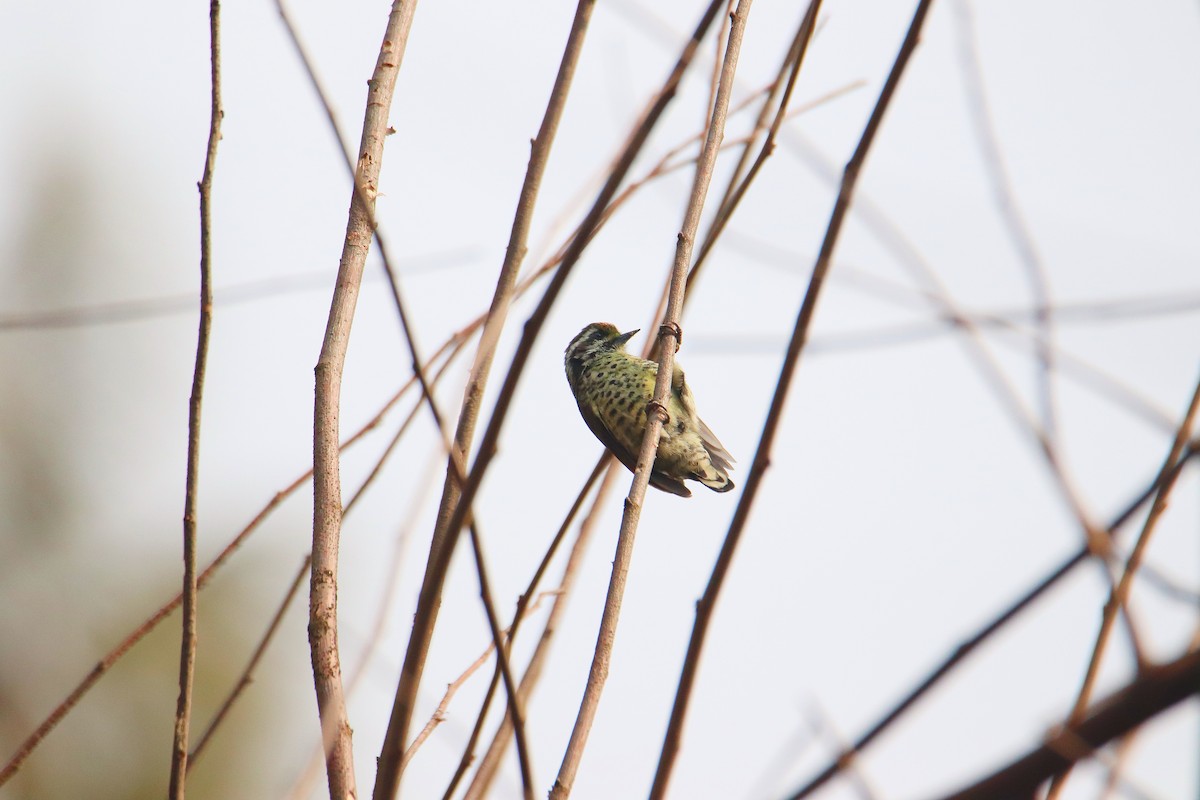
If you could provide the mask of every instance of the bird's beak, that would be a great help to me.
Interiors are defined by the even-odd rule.
[[[613,348],[622,347],[635,335],[641,330],[639,329],[634,329],[634,330],[621,334],[613,340]]]

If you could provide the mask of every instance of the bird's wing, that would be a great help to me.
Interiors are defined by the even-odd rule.
[[[727,472],[735,461],[731,454],[727,451],[704,421],[697,417],[701,441],[708,453],[713,465],[723,472]]]
[[[624,446],[607,426],[602,418],[594,413],[577,400],[577,405],[585,422],[593,433],[618,460],[632,472],[636,472],[637,455]],[[681,482],[652,470],[649,484],[663,491],[689,498],[692,492]]]
[[[672,390],[686,413],[697,421],[701,440],[714,466],[722,472],[727,472],[735,461],[731,454],[726,450],[712,431],[697,414],[694,397],[690,389],[686,383],[684,374],[679,365],[675,363],[672,378]]]

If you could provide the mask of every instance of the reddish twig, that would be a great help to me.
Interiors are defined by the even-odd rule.
[[[540,678],[552,638],[565,611],[570,593],[587,544],[598,521],[603,504],[618,474],[611,456],[606,452],[598,462],[551,545],[525,593],[520,597],[509,639],[510,649],[518,626],[527,613],[528,599],[536,589],[544,572],[587,494],[603,471],[603,476],[590,509],[581,522],[579,531],[563,570],[551,609],[522,679],[519,691],[522,701],[527,702]],[[463,800],[481,800],[486,796],[512,732],[509,722],[505,719],[496,732],[465,795]],[[460,771],[465,769],[471,749],[467,749]],[[480,724],[487,709],[486,700],[479,717]],[[453,782],[445,794],[446,800],[450,797],[454,787]]]
[[[238,680],[220,707],[203,735],[190,753],[186,769],[190,770],[243,691],[251,684],[253,674],[278,630],[286,612],[299,593],[304,578],[310,568],[312,554],[307,554],[304,559],[286,593]]]

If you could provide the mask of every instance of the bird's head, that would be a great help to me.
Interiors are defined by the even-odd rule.
[[[564,362],[569,378],[574,379],[593,358],[606,352],[623,351],[625,343],[637,333],[639,329],[623,333],[614,325],[607,323],[592,323],[583,328],[572,340],[565,352]]]

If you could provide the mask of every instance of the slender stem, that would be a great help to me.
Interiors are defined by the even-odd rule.
[[[196,563],[200,434],[202,403],[212,316],[212,291],[211,268],[212,257],[211,216],[212,187],[223,114],[221,97],[220,18],[220,0],[210,0],[210,121],[203,174],[199,183],[200,205],[200,281],[199,326],[192,387],[189,405],[185,506],[183,517],[183,551],[182,626],[179,682],[168,795],[173,800],[184,799],[188,762],[188,743],[191,718],[196,654],[197,597],[198,589]]]
[[[309,637],[316,694],[326,759],[326,770],[331,800],[357,797],[350,729],[345,703],[338,643],[338,564],[342,514],[339,450],[339,425],[341,380],[362,274],[373,233],[373,210],[394,88],[415,10],[415,2],[394,1],[368,92],[346,234],[326,330],[315,373],[313,489],[314,501]]]
[[[811,38],[820,1],[809,3],[756,121],[755,132],[765,125],[767,114],[776,95],[782,87],[783,94],[758,154],[747,172],[746,167],[756,135],[748,136],[725,192],[688,276],[686,289],[690,291],[714,246],[766,160],[773,154],[778,133],[786,117],[791,97]]]
[[[757,450],[741,497],[708,585],[697,606],[696,618],[650,796],[653,800],[664,797],[678,751],[691,694],[712,613],[769,461],[774,440],[799,358],[807,339],[816,304],[831,264],[832,258],[854,191],[860,171],[904,71],[916,47],[931,0],[920,0],[902,45],[854,153],[845,167],[839,191],[809,285],[799,311]]]
[[[608,674],[618,621],[641,510],[658,446],[659,435],[664,422],[666,398],[672,383],[675,352],[682,338],[679,323],[684,299],[687,270],[691,264],[693,245],[722,140],[747,18],[752,0],[741,0],[732,15],[726,50],[705,141],[697,163],[695,175],[676,249],[664,319],[659,331],[659,360],[653,399],[647,409],[647,423],[630,492],[626,500],[613,563],[613,567],[589,675],[574,727],[550,795],[551,800],[564,800],[571,792]],[[670,346],[667,337],[675,338]]]
[[[380,755],[374,792],[375,798],[391,798],[397,793],[404,762],[403,754],[415,700],[436,622],[445,571],[437,568],[442,550],[452,552],[460,530],[450,530],[449,522],[460,503],[464,471],[458,467],[469,451],[495,351],[515,289],[517,276],[526,251],[533,210],[576,68],[595,0],[580,0],[537,138],[534,142],[503,263],[470,374],[452,448],[448,456],[447,473],[430,548],[430,554],[393,709]],[[498,662],[506,658],[498,641]],[[522,758],[523,777],[529,768]],[[515,697],[509,699],[514,704],[510,713],[516,714]]]
[[[519,693],[523,702],[527,702],[539,679],[549,651],[549,646],[561,620],[587,545],[598,521],[606,498],[618,473],[614,466],[615,462],[606,452],[601,458],[581,491],[569,517],[564,523],[525,593],[521,597],[510,633],[508,647],[511,648],[518,625],[524,617],[525,608],[540,582],[540,577],[587,494],[603,472],[604,477],[588,512],[582,522],[556,590],[552,607],[520,684]],[[463,800],[481,800],[486,797],[507,743],[513,732],[509,720],[504,720],[496,732],[465,795]],[[453,783],[444,796],[448,799],[453,789]],[[480,722],[486,712],[486,702],[481,711]],[[466,752],[460,769],[465,770]]]
[[[696,44],[715,16],[720,0],[712,0],[696,33],[686,46],[650,111],[632,133],[605,184],[567,249],[560,265],[526,324],[508,373],[498,394],[493,414],[481,440],[478,454],[447,528],[448,536],[455,540],[466,521],[475,495],[496,451],[497,442],[517,385],[549,311],[587,244],[596,231],[609,204],[647,138],[673,96],[684,71],[693,58]],[[399,780],[399,764],[412,712],[423,659],[417,658],[416,650],[430,637],[440,593],[439,588],[447,570],[453,549],[453,540],[431,554],[427,574],[435,579],[423,584],[405,661],[380,759],[374,796],[375,800],[390,800],[395,794]]]
[[[307,554],[304,559],[286,593],[238,680],[220,707],[206,730],[189,755],[187,769],[190,770],[245,689],[251,684],[253,674],[278,630],[288,609],[299,594],[305,576],[310,570],[311,554]]]

